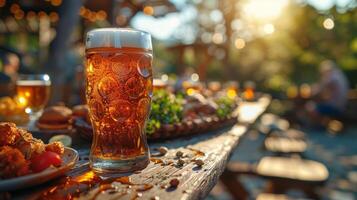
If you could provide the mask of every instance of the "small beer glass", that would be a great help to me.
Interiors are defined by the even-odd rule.
[[[20,74],[16,82],[17,97],[19,104],[25,108],[25,112],[29,114],[31,121],[36,120],[42,112],[44,108],[47,104],[50,96],[50,88],[51,84],[50,77],[46,74]]]

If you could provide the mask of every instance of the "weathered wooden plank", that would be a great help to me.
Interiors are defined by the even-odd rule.
[[[216,132],[199,135],[191,138],[179,139],[163,142],[151,144],[150,148],[153,155],[156,153],[154,149],[164,145],[169,149],[167,155],[160,157],[153,157],[151,162],[148,167],[139,173],[121,175],[127,177],[114,180],[113,177],[97,177],[88,167],[86,161],[82,161],[78,167],[68,174],[73,179],[66,179],[77,183],[72,187],[66,188],[65,184],[59,182],[52,183],[57,187],[47,191],[47,195],[61,187],[67,193],[76,193],[76,190],[82,191],[87,191],[90,181],[91,186],[100,185],[99,187],[94,187],[87,192],[81,192],[80,199],[135,199],[140,197],[140,199],[161,199],[165,200],[182,199],[203,199],[217,182],[225,167],[231,153],[238,143],[240,136],[246,132],[249,124],[253,123],[260,114],[265,110],[269,103],[269,98],[263,97],[257,102],[243,103],[238,110],[240,116],[239,120],[245,124],[238,124],[230,128]],[[29,190],[17,194],[13,194],[14,199],[36,199],[44,195],[45,187],[36,191],[31,191],[30,195],[28,194]],[[170,187],[170,182],[174,179],[179,181],[178,187]],[[184,156],[180,162],[176,155],[178,151],[182,152]],[[200,168],[196,162],[198,158],[203,164]],[[89,151],[83,150],[82,154]],[[97,178],[101,180],[94,182]],[[178,164],[182,161],[182,166]],[[127,179],[131,179],[129,183]]]

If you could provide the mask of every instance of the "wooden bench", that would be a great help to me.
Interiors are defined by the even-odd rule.
[[[264,157],[256,164],[244,164],[235,162],[229,163],[221,179],[231,194],[237,199],[248,199],[248,193],[238,181],[237,176],[244,174],[258,176],[267,179],[269,182],[266,188],[266,192],[281,194],[292,188],[302,190],[309,198],[318,199],[319,197],[316,192],[316,188],[323,185],[327,180],[329,176],[327,168],[319,162],[297,158],[275,157]]]
[[[278,154],[276,155],[293,154],[301,154],[305,152],[307,148],[307,143],[303,140],[284,137],[269,137],[264,140],[264,148],[269,151]]]

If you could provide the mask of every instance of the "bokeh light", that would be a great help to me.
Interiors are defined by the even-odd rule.
[[[244,39],[240,38],[237,38],[234,43],[234,44],[237,49],[241,49],[244,48],[246,43],[245,43]]]
[[[4,7],[6,4],[6,0],[0,0],[0,7]]]
[[[62,0],[51,0],[51,4],[54,6],[58,6],[62,4]]]
[[[302,98],[306,98],[306,99],[311,97],[311,91],[312,93],[310,85],[306,84],[302,84],[300,87],[300,94]]]
[[[287,89],[286,94],[288,98],[296,98],[298,95],[298,89],[294,84],[293,86],[289,86]]]
[[[265,24],[263,27],[263,29],[264,33],[269,34],[271,34],[275,32],[275,28],[274,25],[269,23],[270,24]]]
[[[16,13],[16,10],[17,12],[20,8],[18,4],[12,4],[10,7],[10,12],[15,13]]]
[[[151,6],[145,6],[143,10],[144,14],[149,15],[153,15],[154,13],[154,8]]]
[[[163,74],[161,77],[161,80],[165,82],[167,82],[169,78],[167,74]]]
[[[237,95],[237,93],[235,89],[231,89],[227,90],[227,97],[231,99],[235,99]]]
[[[26,16],[27,20],[30,20],[35,18],[36,17],[36,13],[33,11],[29,11]]]
[[[334,21],[330,18],[326,18],[323,22],[323,27],[328,30],[330,30],[334,28]]]
[[[224,39],[222,34],[220,33],[214,33],[212,37],[212,41],[216,44],[219,44],[223,43]]]
[[[107,17],[107,13],[103,10],[101,10],[96,13],[96,18],[97,20],[102,21],[106,19]]]
[[[51,23],[52,22],[57,22],[59,19],[59,15],[55,12],[51,12],[49,15]]]
[[[191,77],[190,77],[192,81],[197,82],[199,79],[199,75],[196,73],[191,74]]]

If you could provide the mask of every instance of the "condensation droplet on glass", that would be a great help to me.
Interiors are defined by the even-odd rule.
[[[145,78],[151,76],[152,71],[151,67],[152,57],[150,55],[144,54],[140,57],[140,58],[137,64],[137,67],[139,74]]]

